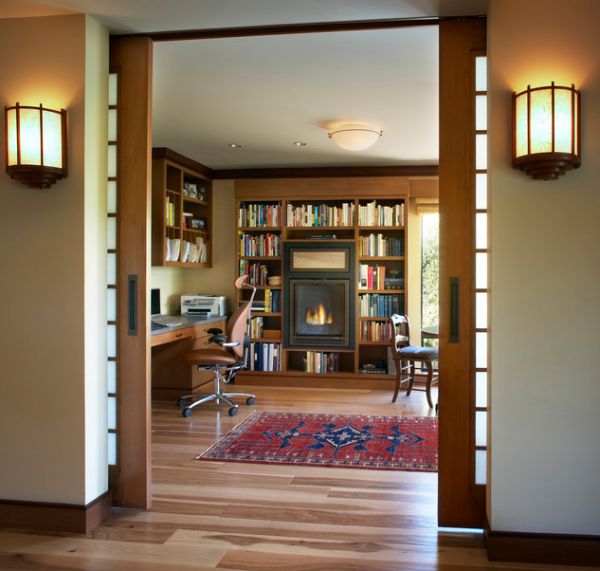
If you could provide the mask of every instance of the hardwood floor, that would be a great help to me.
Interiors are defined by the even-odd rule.
[[[114,509],[109,519],[89,536],[45,535],[5,531],[0,534],[0,570],[69,570],[122,571],[141,568],[145,571],[213,570],[262,571],[338,571],[470,571],[496,569],[559,571],[565,567],[487,562],[480,533],[442,531],[436,528],[437,474],[427,473],[233,463],[198,462],[193,458],[254,410],[409,415],[430,415],[423,393],[401,394],[396,404],[391,404],[391,392],[375,391],[306,390],[289,388],[250,388],[258,397],[254,407],[241,406],[238,417],[228,417],[225,407],[209,406],[196,409],[191,418],[182,418],[173,403],[156,403],[153,408],[153,506],[151,510]]]

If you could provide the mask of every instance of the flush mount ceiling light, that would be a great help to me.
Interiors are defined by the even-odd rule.
[[[307,143],[302,141],[297,141],[293,142],[293,144],[294,146],[299,147],[307,146]]]
[[[342,124],[330,131],[328,135],[338,146],[346,150],[355,151],[359,151],[368,149],[376,143],[382,135],[382,131],[363,124]]]
[[[573,87],[555,86],[553,81],[550,86],[532,88],[528,86],[526,90],[513,94],[513,167],[520,169],[533,178],[547,180],[556,179],[568,170],[577,168],[581,165],[580,150],[580,92]]]
[[[230,148],[237,149],[242,147],[242,145],[241,144],[233,143],[229,143],[228,145]]]
[[[23,106],[16,102],[15,106],[6,106],[5,110],[6,148],[6,171],[9,176],[33,188],[48,188],[58,180],[67,176],[66,111],[45,108],[42,104],[38,106]]]

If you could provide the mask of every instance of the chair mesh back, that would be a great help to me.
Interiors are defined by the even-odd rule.
[[[240,307],[230,318],[227,323],[226,330],[226,335],[229,342],[238,342],[239,345],[231,348],[234,354],[240,359],[244,357],[245,339],[248,328],[248,321],[250,316],[251,300]]]

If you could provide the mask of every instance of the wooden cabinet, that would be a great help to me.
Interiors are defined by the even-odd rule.
[[[238,374],[244,381],[271,384],[380,388],[389,387],[393,375],[388,356],[390,329],[388,317],[391,313],[407,313],[407,257],[406,253],[408,181],[400,176],[393,179],[339,179],[332,181],[326,179],[242,181],[236,181],[237,215],[236,235],[237,239],[236,271],[240,274],[248,273],[258,289],[253,313],[252,340],[255,350],[264,353],[261,366],[251,365],[250,370]],[[284,306],[290,294],[285,289],[285,279],[275,286],[271,279],[284,274],[284,245],[310,242],[334,244],[352,243],[355,254],[355,286],[351,294],[350,312],[354,312],[355,324],[353,349],[339,349],[316,346],[303,349],[284,347],[285,315]],[[275,292],[277,306],[268,305]],[[248,294],[242,293],[238,301],[242,303]]]
[[[212,182],[208,175],[206,167],[169,149],[156,147],[153,151],[152,176],[152,265],[157,266],[170,266],[200,268],[211,267],[212,259]]]

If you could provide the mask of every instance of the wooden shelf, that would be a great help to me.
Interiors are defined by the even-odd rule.
[[[259,286],[254,286],[257,290],[272,289],[282,289],[282,286],[280,285],[272,286],[268,285],[264,286],[263,285]]]
[[[238,230],[239,233],[258,232],[270,232],[281,231],[282,227],[278,226],[276,227],[239,227]]]
[[[241,260],[260,260],[258,261],[265,260],[282,260],[282,256],[239,256],[240,261]]]
[[[212,218],[212,182],[202,170],[202,165],[169,149],[153,149],[152,170],[152,266],[159,266],[198,268],[209,268],[212,264],[212,246],[211,242]],[[184,249],[184,241],[193,245],[192,252],[199,246],[204,250],[206,262],[188,262],[166,260],[168,240],[180,240],[180,256]],[[189,213],[192,220],[205,220],[206,228],[183,227],[185,213]],[[202,200],[185,195],[184,187],[189,189],[188,185],[194,185],[202,191],[204,198]],[[167,219],[175,224],[169,225],[165,223],[165,213],[169,214]]]
[[[397,231],[401,231],[405,229],[404,225],[400,226],[358,226],[357,228],[362,231],[365,230],[369,230],[392,231],[396,230]]]
[[[359,295],[370,294],[404,294],[406,290],[402,289],[397,290],[383,289],[374,289],[370,290],[366,289],[359,289],[358,292]]]
[[[381,233],[388,239],[403,240],[409,223],[399,226],[365,226],[356,224],[331,226],[286,226],[287,205],[299,206],[303,204],[328,204],[349,202],[358,207],[374,200],[387,205],[407,203],[407,196],[389,183],[382,192],[380,180],[370,182],[361,180],[359,185],[352,182],[341,184],[326,180],[286,181],[286,186],[267,180],[252,182],[237,181],[235,190],[238,209],[254,203],[259,211],[267,211],[261,206],[278,205],[282,225],[275,227],[236,227],[236,238],[243,234],[276,232],[284,244],[314,244],[317,248],[321,242],[336,244],[351,243],[355,245],[352,261],[355,284],[350,290],[351,304],[356,326],[351,345],[353,349],[317,346],[284,348],[284,313],[253,311],[252,317],[272,318],[281,334],[276,340],[259,337],[250,339],[254,343],[277,343],[281,349],[281,371],[239,371],[250,384],[301,386],[343,388],[367,388],[389,389],[393,384],[393,375],[378,373],[361,373],[358,368],[366,363],[387,359],[389,340],[370,341],[362,340],[363,330],[385,330],[389,316],[360,317],[358,301],[368,294],[406,296],[409,288],[387,289],[368,289],[360,287],[360,264],[385,265],[387,271],[398,272],[398,276],[407,276],[407,256],[360,256],[361,241],[366,242],[369,233]],[[338,353],[340,370],[326,373],[304,372],[303,357],[307,351]],[[234,251],[236,268],[254,261],[267,265],[270,275],[284,272],[283,256],[240,256],[239,247]],[[281,292],[283,302],[287,292],[286,280],[279,286],[257,286],[259,290],[270,289]],[[389,251],[402,251],[402,244],[395,244],[395,250],[388,242]],[[248,295],[240,294],[237,300],[242,301]],[[358,221],[356,209],[353,222]],[[399,310],[404,311],[400,302]]]
[[[401,261],[405,260],[405,256],[359,256],[359,261]]]

